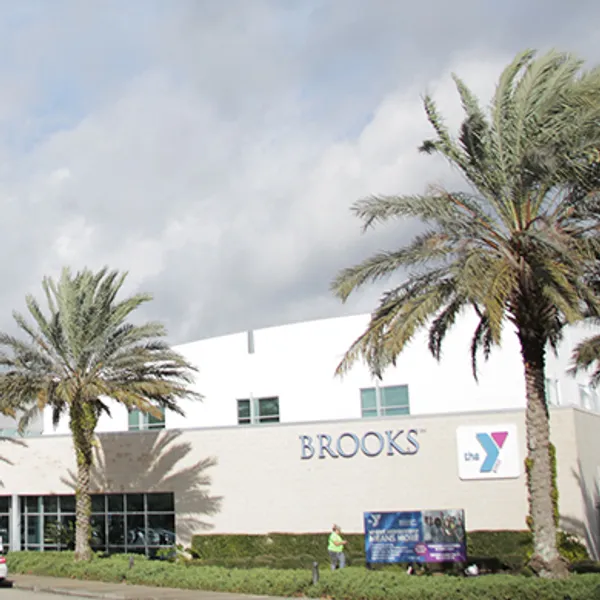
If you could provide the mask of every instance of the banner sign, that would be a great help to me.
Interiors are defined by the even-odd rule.
[[[466,562],[466,543],[464,510],[437,510],[435,511],[386,512],[364,512],[366,563],[401,563]]]

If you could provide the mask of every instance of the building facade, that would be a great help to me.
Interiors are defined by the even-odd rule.
[[[468,529],[524,529],[528,509],[523,462],[526,454],[523,374],[515,336],[507,331],[502,349],[481,365],[478,383],[472,377],[469,354],[471,325],[467,320],[449,338],[440,364],[429,356],[424,338],[417,339],[378,383],[361,364],[340,380],[333,372],[347,347],[363,330],[369,318],[365,315],[278,327],[206,340],[178,347],[200,370],[195,384],[205,400],[182,404],[186,417],[167,413],[161,419],[115,407],[100,423],[93,482],[93,547],[113,552],[153,552],[176,542],[187,545],[194,534],[215,533],[326,532],[334,521],[348,531],[361,532],[364,511],[465,509]],[[44,550],[68,547],[74,516],[74,457],[67,421],[52,429],[49,415],[43,415],[39,428],[23,438],[5,438],[0,452],[8,462],[0,463],[0,534],[12,549]],[[567,374],[573,345],[591,331],[569,331],[557,355],[548,357],[552,439],[556,446],[562,526],[580,535],[597,557],[599,548],[598,491],[600,460],[600,417],[596,398],[585,377],[574,378]]]
[[[182,401],[181,405],[186,415],[166,414],[162,420],[129,412],[122,406],[111,406],[111,416],[102,415],[97,431],[106,432],[160,428],[173,429],[224,427],[238,425],[355,419],[379,416],[421,415],[488,411],[523,408],[525,404],[525,389],[522,364],[516,335],[507,328],[501,348],[494,349],[489,361],[479,360],[478,381],[473,378],[470,357],[471,337],[476,325],[475,320],[467,317],[450,334],[444,346],[442,360],[437,362],[428,351],[426,334],[419,335],[398,359],[397,365],[387,370],[381,381],[375,380],[363,364],[358,364],[342,378],[334,376],[336,367],[350,345],[367,326],[369,315],[360,315],[299,323],[203,340],[175,347],[199,368],[194,388],[204,396],[201,402]],[[582,327],[566,330],[558,355],[548,352],[546,373],[549,403],[553,406],[574,406],[593,411],[600,411],[600,402],[585,373],[573,378],[568,373],[572,351],[576,343],[593,332]],[[49,410],[43,417],[43,435],[58,435],[68,433],[68,423],[65,419],[54,429]]]

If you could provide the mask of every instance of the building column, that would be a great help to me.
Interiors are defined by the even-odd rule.
[[[10,510],[10,551],[20,551],[21,547],[21,537],[20,526],[21,516],[20,497],[17,495],[12,495]]]

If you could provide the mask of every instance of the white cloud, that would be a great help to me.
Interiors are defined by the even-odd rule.
[[[174,4],[127,4],[139,21],[126,20],[120,4],[109,3],[103,17],[95,3],[71,13],[73,2],[58,2],[56,19],[64,19],[60,26],[33,13],[34,25],[18,34],[33,44],[26,59],[36,66],[34,81],[15,75],[15,90],[28,90],[0,105],[0,129],[8,131],[4,115],[12,115],[11,131],[22,124],[28,142],[1,145],[0,200],[5,211],[0,226],[7,258],[0,267],[5,287],[0,293],[0,326],[6,323],[26,292],[39,290],[41,275],[57,273],[62,265],[108,265],[130,271],[129,290],[140,288],[156,294],[145,315],[166,321],[176,342],[244,328],[369,309],[381,288],[368,290],[342,308],[327,289],[336,271],[379,248],[402,244],[412,232],[411,224],[394,224],[361,237],[360,224],[349,212],[350,203],[368,193],[409,193],[423,191],[427,183],[460,185],[459,178],[440,160],[417,154],[416,147],[430,134],[419,96],[430,90],[450,124],[458,124],[461,110],[449,74],[453,69],[487,100],[499,71],[517,49],[529,44],[526,34],[513,34],[509,10],[482,25],[473,38],[455,32],[473,28],[467,2],[437,6],[446,16],[437,41],[426,37],[431,25],[416,7],[414,23],[399,21],[394,2],[353,2],[354,14],[333,1],[292,9],[286,3],[254,0],[216,6],[187,1]],[[597,9],[592,3],[570,19],[585,23]],[[34,43],[40,34],[52,50],[47,57]],[[551,41],[552,26],[536,33],[537,39]],[[111,38],[110,51],[103,55],[100,40]],[[68,23],[81,22],[76,34],[69,34]],[[491,32],[504,31],[500,42]]]

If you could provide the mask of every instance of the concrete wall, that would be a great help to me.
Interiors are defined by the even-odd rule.
[[[576,463],[572,466],[571,477],[581,494],[582,511],[584,516],[582,520],[584,537],[588,540],[588,545],[593,549],[596,557],[600,557],[600,415],[578,411],[574,415],[574,430],[578,455]]]
[[[524,413],[513,411],[377,419],[218,429],[102,434],[94,483],[96,491],[175,491],[178,535],[181,543],[187,543],[191,534],[206,532],[229,533],[304,532],[325,531],[336,521],[347,531],[361,531],[363,511],[465,508],[468,529],[524,529],[527,512],[527,498],[524,473],[513,479],[464,481],[458,478],[456,427],[471,425],[481,427],[513,424],[517,426],[520,464],[526,456]],[[0,466],[4,494],[37,494],[68,493],[72,490],[74,461],[69,437],[43,437],[28,439],[4,449],[12,464]],[[569,409],[555,409],[552,418],[552,436],[558,447],[560,501],[564,520],[593,529],[577,483],[579,459],[587,478],[597,466],[599,418]],[[407,430],[414,428],[421,448],[416,454],[367,457],[360,452],[352,458],[301,459],[301,435],[329,434],[334,438],[347,431],[362,436],[369,431]]]
[[[166,428],[217,427],[235,425],[237,421],[237,399],[277,395],[280,400],[280,417],[282,423],[361,418],[360,388],[375,386],[365,366],[359,363],[342,379],[334,377],[335,368],[353,340],[363,332],[368,322],[368,314],[348,317],[320,320],[258,330],[254,332],[254,354],[248,353],[248,340],[246,332],[186,344],[177,348],[200,369],[194,388],[205,396],[203,403],[182,402],[185,417],[169,413],[166,418]],[[507,325],[502,347],[494,350],[488,363],[481,360],[479,382],[475,382],[472,376],[469,352],[471,337],[476,325],[475,318],[465,315],[447,338],[441,363],[436,362],[427,350],[426,333],[421,333],[398,359],[397,367],[387,370],[381,385],[408,384],[411,414],[417,415],[524,408],[524,382],[518,342],[513,330]],[[587,378],[582,374],[577,380],[566,375],[573,345],[591,330],[567,329],[558,358],[549,353],[547,371],[552,384],[550,401],[563,405],[579,405],[581,389],[587,389]],[[98,431],[123,431],[127,429],[127,412],[122,406],[113,406],[112,418],[102,416]],[[44,433],[68,434],[68,423],[65,419],[56,431],[52,428],[50,411],[44,415]],[[589,393],[591,409],[595,401]]]

